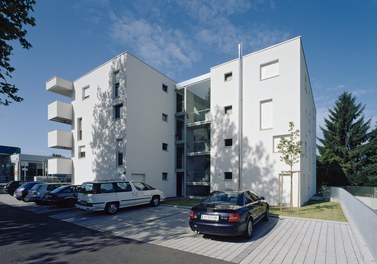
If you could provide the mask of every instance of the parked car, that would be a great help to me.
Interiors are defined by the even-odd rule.
[[[46,194],[42,201],[43,204],[54,204],[61,207],[66,207],[75,206],[76,202],[77,202],[78,192],[78,187],[80,186],[74,185],[64,185],[66,186],[61,186],[51,191]]]
[[[25,200],[23,199],[27,196],[28,192],[34,185],[42,183],[43,182],[25,182],[16,189],[13,196],[17,199],[20,200]]]
[[[13,196],[13,195],[15,191],[23,182],[19,181],[11,181],[7,183],[4,187],[4,193],[8,193],[9,195]]]
[[[247,191],[214,191],[198,205],[192,208],[189,214],[190,219],[189,223],[191,230],[200,233],[212,235],[227,236],[238,236],[242,235],[247,238],[251,238],[254,225],[263,219],[267,221],[269,218],[269,205],[264,199],[264,198],[251,191],[245,190]]]
[[[79,189],[78,201],[76,205],[79,209],[91,211],[99,211],[103,210],[110,214],[114,214],[121,208],[145,204],[150,204],[153,206],[158,206],[165,198],[163,192],[156,189],[146,183],[129,181],[95,181],[83,183]]]
[[[51,191],[61,186],[61,184],[57,183],[42,183],[34,185],[30,190],[29,190],[27,195],[24,199],[25,202],[34,202],[37,204],[42,204],[42,200],[47,192]]]

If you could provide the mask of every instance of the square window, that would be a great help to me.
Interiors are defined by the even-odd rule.
[[[82,100],[84,100],[88,98],[89,98],[89,86],[85,86],[87,87],[83,87],[82,90]]]
[[[79,157],[77,158],[85,158],[85,146],[79,146],[78,151],[78,153]]]
[[[227,72],[229,73],[225,73],[224,76],[224,80],[225,82],[233,80],[232,79],[232,72]]]
[[[228,147],[232,146],[232,138],[228,139],[225,139],[224,142],[225,147]]]
[[[277,60],[261,65],[260,66],[260,80],[263,80],[271,78],[279,75],[279,60]]]
[[[167,181],[168,179],[168,173],[164,172],[162,174],[162,179],[163,181]]]
[[[276,136],[273,136],[273,151],[274,153],[278,153],[279,152],[277,147],[280,142],[281,139],[285,137],[287,137],[290,135],[280,135]]]
[[[120,94],[120,84],[118,81],[116,84],[115,82],[114,89],[114,98],[118,98]]]
[[[224,109],[224,113],[227,114],[232,114],[232,105],[228,106],[225,106]]]
[[[167,93],[168,91],[168,86],[166,84],[162,84],[162,91],[163,91]]]
[[[227,180],[232,180],[232,172],[224,172],[224,179]]]
[[[114,114],[114,119],[120,119],[122,117],[123,113],[122,108],[123,108],[123,104],[120,104],[113,106]]]
[[[162,113],[162,121],[168,122],[168,115],[164,113]]]
[[[162,143],[162,150],[167,151],[168,151],[168,144],[166,143]]]

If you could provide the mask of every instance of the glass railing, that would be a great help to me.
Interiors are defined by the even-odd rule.
[[[184,101],[180,102],[177,102],[176,107],[176,112],[179,113],[184,111]]]
[[[209,183],[210,181],[210,171],[188,171],[187,174],[187,183]]]
[[[211,121],[211,116],[210,109],[205,109],[200,111],[188,113],[186,116],[187,116],[187,123],[203,122],[207,121]]]
[[[211,148],[210,140],[200,140],[202,141],[197,141],[189,143],[187,143],[187,151],[188,153],[197,152],[208,152],[212,149]]]

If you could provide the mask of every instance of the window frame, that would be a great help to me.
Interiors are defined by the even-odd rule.
[[[228,148],[226,147],[232,147],[233,145],[233,138],[225,138],[224,141],[224,147]]]
[[[224,113],[225,115],[229,115],[233,113],[232,105],[227,105],[229,106],[224,106]]]
[[[88,85],[83,87],[82,88],[82,101],[88,99],[90,96],[88,92],[89,92],[89,90],[90,86]]]
[[[169,91],[168,87],[169,89],[168,85],[167,85],[163,83],[161,88],[163,92],[168,93],[168,89]]]
[[[118,120],[122,118],[123,116],[122,110],[123,106],[123,103],[119,103],[121,104],[117,104],[113,106],[113,118],[114,120]]]
[[[233,176],[232,172],[227,171],[229,172],[224,172],[224,180],[233,180]],[[229,177],[230,174],[230,179]]]

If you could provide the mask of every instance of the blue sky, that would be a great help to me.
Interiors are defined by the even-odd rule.
[[[224,0],[188,1],[142,0],[138,1],[82,0],[39,0],[35,7],[36,27],[29,28],[27,38],[33,45],[32,50],[23,50],[19,45],[15,45],[11,63],[16,69],[12,80],[20,89],[19,95],[25,99],[22,103],[14,103],[7,107],[0,106],[0,145],[20,146],[24,154],[50,155],[54,152],[69,156],[70,152],[47,148],[47,133],[55,129],[69,129],[68,126],[47,120],[47,105],[56,100],[68,101],[67,99],[45,91],[45,82],[56,75],[72,81],[124,51],[128,51],[178,82],[207,73],[211,67],[237,57],[237,44],[242,41],[244,54],[266,47],[297,36],[302,36],[304,48],[317,110],[317,122],[320,126],[339,95],[344,91],[352,92],[362,104],[366,105],[364,113],[367,119],[371,118],[373,127],[377,120],[377,0],[319,0],[315,1],[271,0]]]

